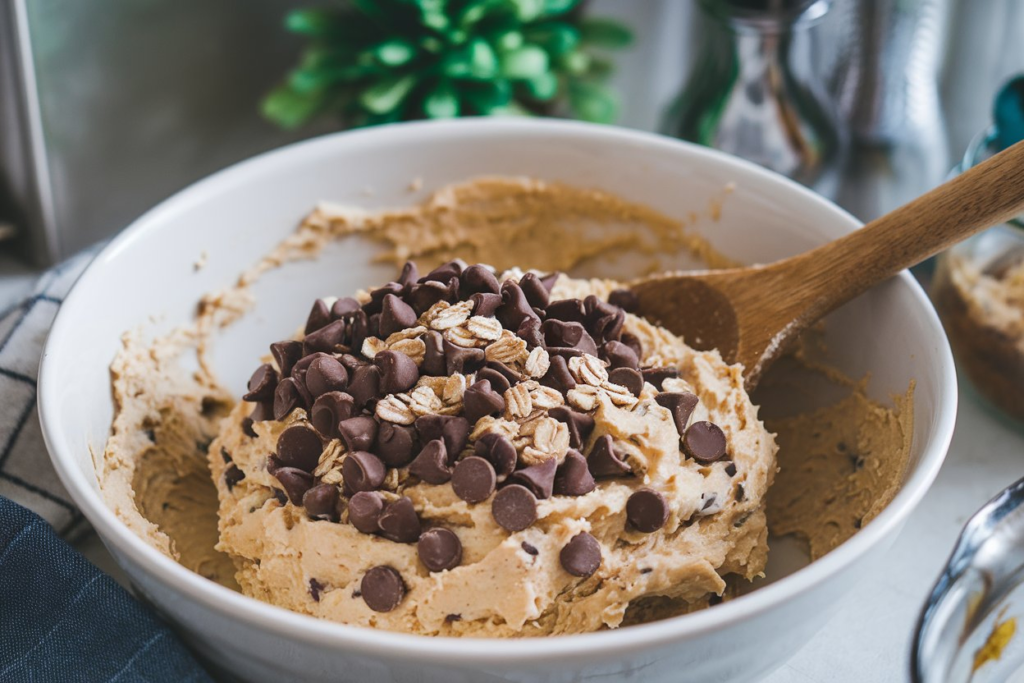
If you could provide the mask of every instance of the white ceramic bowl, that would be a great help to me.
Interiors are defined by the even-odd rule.
[[[57,315],[41,364],[39,406],[46,442],[62,481],[134,584],[208,661],[247,680],[512,681],[726,681],[755,680],[787,659],[829,619],[838,600],[885,551],[936,475],[952,434],[957,394],[952,360],[942,328],[924,293],[906,272],[832,315],[828,339],[832,361],[854,377],[871,371],[870,394],[884,399],[916,380],[912,458],[902,487],[892,504],[848,542],[818,561],[745,596],[706,611],[647,625],[593,634],[512,641],[415,637],[329,623],[254,601],[195,575],[142,542],[103,504],[90,452],[101,453],[113,418],[108,369],[123,332],[158,314],[155,332],[188,320],[200,295],[225,285],[287,234],[317,202],[324,199],[372,207],[404,205],[445,184],[484,174],[526,175],[607,189],[675,216],[703,211],[728,182],[737,184],[708,236],[723,252],[744,262],[764,262],[799,252],[858,227],[856,219],[795,183],[723,154],[657,136],[565,121],[466,120],[455,122],[406,124],[334,135],[287,147],[232,167],[186,189],[143,216],[104,249],[81,278]],[[227,386],[241,387],[266,344],[305,319],[304,301],[387,279],[391,271],[367,264],[376,247],[351,240],[316,262],[291,265],[268,276],[257,286],[258,308],[224,336],[214,360]],[[423,177],[424,190],[410,194],[409,180]],[[197,272],[192,266],[205,251],[208,265]]]

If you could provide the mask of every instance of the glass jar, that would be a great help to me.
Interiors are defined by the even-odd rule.
[[[1013,420],[1018,427],[1024,426],[1024,216],[973,236],[939,256],[932,287],[932,298],[946,329],[959,369],[985,402]],[[962,172],[999,152],[993,129],[976,136],[955,173]]]

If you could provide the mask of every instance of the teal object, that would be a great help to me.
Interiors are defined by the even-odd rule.
[[[996,130],[996,143],[999,149],[1004,149],[1024,139],[1024,76],[1017,76],[1004,85],[995,98],[993,110],[993,118]]]

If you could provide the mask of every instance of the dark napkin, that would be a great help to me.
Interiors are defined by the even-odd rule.
[[[48,523],[35,514],[0,495],[0,682],[43,681],[121,682],[137,681],[177,683],[211,680],[166,624],[61,539]]]

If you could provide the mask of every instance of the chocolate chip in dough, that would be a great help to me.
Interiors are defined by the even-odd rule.
[[[668,409],[672,415],[674,423],[678,433],[682,436],[686,430],[686,426],[694,409],[700,401],[695,394],[688,392],[666,392],[656,395],[655,400],[659,405]]]
[[[373,451],[378,431],[378,422],[371,417],[363,415],[349,418],[341,421],[337,424],[337,433],[348,451]]]
[[[304,495],[314,484],[314,479],[312,474],[297,468],[291,467],[281,467],[276,470],[273,475],[281,484],[287,495],[289,500],[295,505],[300,506]]]
[[[368,607],[374,611],[384,613],[394,610],[401,602],[404,597],[406,590],[402,577],[397,570],[388,566],[376,566],[368,571],[361,580],[360,589],[361,596]]]
[[[629,390],[633,396],[639,397],[644,387],[644,378],[638,370],[623,367],[612,369],[609,373],[609,382],[622,386]]]
[[[449,529],[441,528],[434,528],[426,531],[418,538],[417,550],[420,561],[431,572],[438,572],[453,569],[461,564],[462,556],[462,545],[457,535]]]
[[[570,449],[567,453],[563,462],[556,472],[553,488],[553,492],[558,495],[577,496],[584,495],[594,490],[596,486],[595,480],[589,469],[586,459],[576,450]]]
[[[687,428],[682,440],[684,453],[700,463],[706,464],[716,461],[724,455],[726,450],[726,439],[723,431],[716,424],[706,421],[699,421],[693,423]]]
[[[315,602],[319,602],[321,594],[325,587],[326,586],[314,578],[310,578],[308,582],[310,596]]]
[[[378,431],[375,452],[385,464],[391,467],[402,467],[409,464],[415,454],[415,432],[412,427],[394,424],[387,422],[381,422]]]
[[[348,518],[350,523],[359,531],[366,534],[374,534],[380,530],[378,522],[384,508],[384,502],[381,494],[375,491],[356,492],[348,501]]]
[[[308,317],[304,330],[304,334],[307,335],[324,327],[331,322],[330,310],[325,302],[321,299],[316,299]]]
[[[608,302],[612,305],[622,309],[628,313],[632,313],[636,311],[639,305],[639,300],[637,296],[632,290],[626,289],[615,289],[609,295]]]
[[[452,470],[448,463],[448,456],[444,442],[440,438],[428,441],[421,451],[409,466],[409,473],[430,484],[439,485],[448,482],[452,475]]]
[[[536,556],[540,553],[537,548],[531,544],[525,541],[521,542],[521,548],[528,554],[532,556]]]
[[[337,521],[338,517],[337,507],[338,503],[338,487],[332,484],[319,484],[307,490],[302,497],[302,505],[311,518],[322,520]]]
[[[504,411],[505,407],[505,401],[502,395],[493,390],[490,382],[485,379],[477,381],[463,393],[463,401],[465,416],[469,422],[475,424],[480,418]]]
[[[623,459],[620,453],[615,449],[612,437],[608,435],[603,435],[596,440],[590,453],[587,458],[590,471],[595,478],[624,476],[630,473],[630,467]]]
[[[305,384],[310,393],[315,398],[332,391],[343,391],[347,388],[348,380],[348,374],[346,370],[338,360],[331,356],[324,356],[315,359],[309,366],[305,376]]]
[[[645,533],[651,533],[661,528],[668,519],[669,509],[667,502],[662,494],[649,488],[642,488],[633,493],[627,501],[626,510],[628,521],[636,530]]]
[[[492,516],[497,524],[507,530],[514,533],[526,529],[537,520],[537,500],[533,493],[525,487],[520,485],[510,485],[504,487],[496,494],[492,503]]]
[[[679,377],[679,372],[677,368],[663,367],[649,367],[645,368],[641,368],[641,373],[645,381],[650,383],[660,391],[664,390],[662,384],[665,379]]]
[[[321,438],[313,429],[301,424],[297,424],[285,429],[278,438],[276,446],[276,456],[287,467],[294,467],[310,473],[316,468],[323,450],[323,444]]]
[[[548,415],[553,418],[567,425],[570,439],[570,448],[580,449],[593,431],[595,424],[594,418],[590,414],[574,411],[566,406],[558,406],[549,410]]]
[[[600,566],[602,558],[600,545],[594,537],[586,532],[581,532],[572,538],[562,549],[559,556],[562,567],[571,575],[584,578],[591,576]]]
[[[734,462],[730,462],[725,468],[725,473],[730,477],[734,477],[737,473],[737,468]]]
[[[531,306],[542,309],[546,308],[549,302],[549,292],[535,273],[527,273],[519,280],[519,285],[524,295]]]
[[[410,498],[404,496],[386,505],[378,520],[378,526],[382,536],[394,542],[403,543],[411,543],[416,542],[420,535],[421,529],[421,523]]]
[[[252,375],[247,385],[248,391],[242,398],[246,402],[259,402],[273,400],[274,392],[278,382],[278,372],[269,364],[262,364]]]
[[[470,299],[473,303],[473,316],[493,317],[498,308],[502,303],[502,299],[501,294],[485,292],[479,292],[472,295]]]
[[[635,370],[639,369],[639,359],[631,347],[619,341],[608,341],[602,346],[601,353],[601,357],[608,361],[611,369],[622,368],[629,368]]]
[[[553,457],[540,463],[515,471],[509,476],[507,481],[511,484],[522,485],[531,491],[538,500],[548,499],[552,495],[557,466],[557,462]]]
[[[514,471],[517,460],[517,452],[512,443],[505,437],[499,434],[488,433],[481,436],[474,445],[474,453],[490,462],[495,470],[497,481],[503,481]]]
[[[306,335],[303,340],[303,350],[306,355],[316,352],[333,353],[338,346],[344,344],[348,323],[343,320],[336,320],[317,330]]]
[[[235,465],[231,463],[225,470],[224,475],[225,483],[229,491],[233,490],[233,488],[245,478],[244,472]]]
[[[364,451],[356,451],[346,454],[342,464],[342,473],[346,486],[354,492],[377,490],[383,482],[386,472],[386,468],[383,462],[374,454]]]
[[[290,340],[273,343],[269,347],[282,376],[289,376],[294,365],[302,356],[302,343],[298,341]]]
[[[393,394],[405,392],[413,387],[419,379],[419,369],[411,358],[403,353],[388,350],[377,353],[374,358],[374,363],[380,372],[379,390],[381,394]]]
[[[483,349],[475,348],[466,348],[455,345],[447,340],[443,340],[442,344],[446,365],[446,375],[460,374],[469,374],[475,372],[485,364],[485,353]]]
[[[339,423],[348,419],[355,413],[354,399],[348,394],[340,391],[333,391],[321,395],[313,404],[310,413],[310,420],[314,428],[327,440],[339,437]]]
[[[451,485],[454,491],[458,497],[470,503],[479,503],[487,499],[494,492],[496,484],[496,475],[493,466],[485,459],[478,456],[470,456],[457,463],[452,473]]]
[[[379,330],[381,337],[385,338],[397,332],[415,326],[418,316],[410,305],[394,294],[388,294],[383,298]]]

